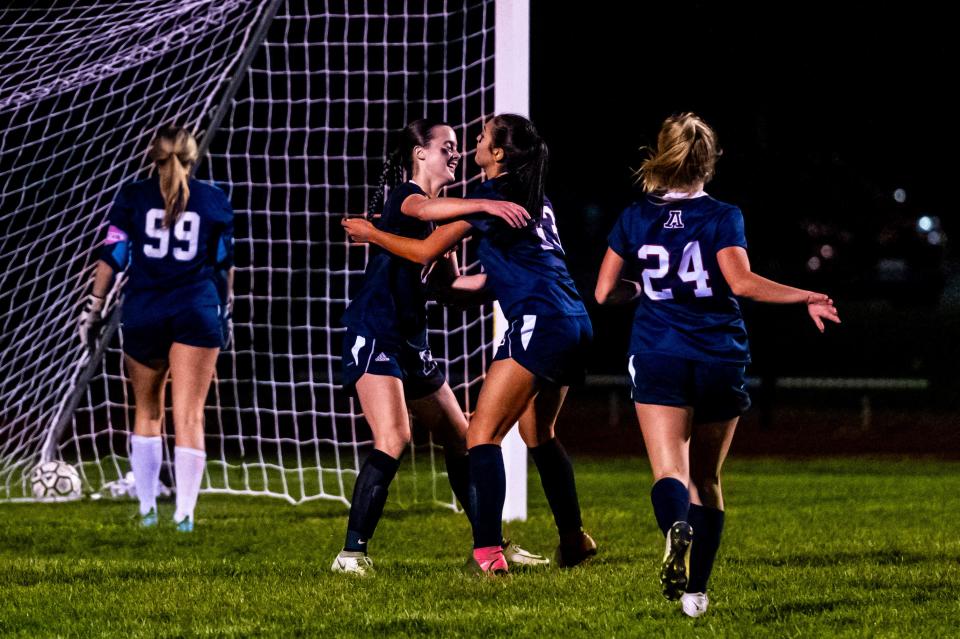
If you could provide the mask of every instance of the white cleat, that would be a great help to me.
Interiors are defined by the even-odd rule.
[[[372,574],[373,570],[373,563],[372,559],[362,552],[355,552],[342,550],[335,559],[331,567],[332,572],[354,574],[360,576]]]
[[[521,567],[544,567],[550,565],[550,559],[524,549],[516,544],[506,541],[502,545],[504,557],[510,566]]]
[[[706,593],[684,593],[681,597],[681,601],[683,613],[688,616],[694,618],[701,616],[707,611],[708,603],[708,597]]]

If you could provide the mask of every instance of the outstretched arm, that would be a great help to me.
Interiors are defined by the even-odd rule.
[[[624,259],[613,250],[608,248],[601,265],[594,296],[599,304],[620,304],[629,302],[637,298],[642,292],[641,283],[629,280],[621,279],[621,275],[624,265]]]
[[[824,331],[824,319],[840,324],[840,320],[832,299],[825,294],[796,288],[781,284],[763,277],[752,272],[746,250],[741,247],[727,247],[717,253],[718,264],[725,279],[735,295],[761,302],[785,304],[798,303],[806,303],[809,316],[820,331]]]
[[[405,199],[401,206],[401,213],[421,220],[440,222],[447,221],[477,212],[484,212],[504,220],[511,226],[517,228],[525,227],[530,220],[530,216],[524,207],[512,202],[486,199],[468,199],[445,197],[431,199],[419,194],[412,194]]]
[[[402,258],[425,265],[428,265],[438,259],[471,231],[473,227],[466,221],[456,221],[440,226],[422,241],[392,234],[378,229],[365,219],[349,218],[340,222],[351,239],[356,242],[370,242]]]

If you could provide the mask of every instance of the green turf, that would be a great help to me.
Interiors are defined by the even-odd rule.
[[[690,621],[659,595],[657,575],[662,542],[650,512],[648,468],[644,460],[576,460],[585,523],[601,548],[594,563],[571,571],[547,570],[490,582],[462,570],[469,548],[469,529],[464,517],[434,507],[389,505],[371,549],[378,573],[364,580],[329,573],[329,566],[341,543],[347,512],[341,504],[312,502],[298,507],[273,499],[201,496],[195,534],[178,536],[170,527],[138,531],[128,517],[135,508],[128,502],[86,502],[56,505],[0,504],[0,635],[31,637],[315,636],[402,637],[410,636],[663,637],[824,637],[947,637],[960,635],[960,464],[928,461],[731,461],[724,481],[728,502],[727,532],[711,586],[711,608],[706,617]],[[551,550],[555,544],[552,522],[534,473],[530,484],[530,520],[509,526],[509,535],[533,550]],[[171,506],[164,503],[161,514],[170,517]]]

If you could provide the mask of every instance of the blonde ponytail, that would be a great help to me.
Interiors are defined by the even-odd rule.
[[[684,113],[665,119],[658,136],[657,147],[643,163],[635,175],[638,181],[642,182],[643,190],[647,192],[671,190],[688,191],[701,182],[706,183],[712,178],[717,160],[722,153],[717,143],[716,134],[702,119],[692,113]]]
[[[151,142],[150,157],[155,164],[159,173],[160,187],[165,204],[164,228],[170,228],[175,224],[184,210],[189,199],[190,192],[189,185],[190,172],[198,156],[198,148],[194,136],[183,127],[166,126],[161,128]]]

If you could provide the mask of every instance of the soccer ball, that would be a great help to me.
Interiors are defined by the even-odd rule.
[[[62,461],[50,461],[37,465],[32,471],[30,477],[31,488],[34,498],[40,501],[55,502],[79,500],[82,495],[82,486],[80,477],[76,469],[71,465]]]

